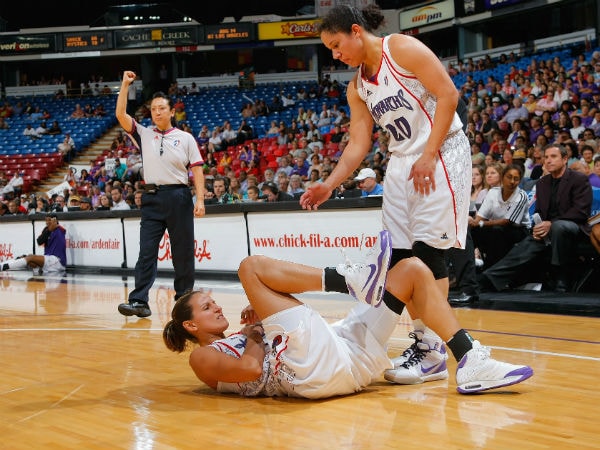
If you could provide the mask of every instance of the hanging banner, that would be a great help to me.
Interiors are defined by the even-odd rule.
[[[217,44],[241,42],[249,42],[253,40],[255,36],[255,26],[253,23],[245,22],[241,22],[237,23],[225,23],[217,25],[205,25],[204,30],[204,44]]]
[[[114,45],[116,49],[149,47],[180,46],[195,45],[199,43],[198,36],[198,27],[189,26],[191,27],[149,28],[139,28],[123,30],[116,30],[114,33]]]
[[[25,36],[27,35],[20,36],[13,35],[9,36],[0,36],[0,55],[9,55],[43,53],[56,52],[56,35],[45,35]]]
[[[263,23],[258,23],[258,41],[267,40],[297,39],[306,38],[317,38],[318,34],[316,28],[319,20],[313,19],[308,20],[293,20],[281,22]]]
[[[400,30],[404,31],[431,24],[453,19],[455,17],[454,0],[446,0],[441,2],[428,5],[400,12],[399,18]]]

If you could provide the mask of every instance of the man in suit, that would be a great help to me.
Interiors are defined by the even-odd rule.
[[[535,186],[536,194],[535,213],[539,214],[541,221],[533,227],[532,233],[515,246],[498,262],[483,272],[481,281],[484,286],[502,290],[513,287],[529,280],[524,278],[531,274],[531,268],[537,266],[531,263],[544,256],[546,252],[550,252],[551,275],[555,282],[555,290],[559,292],[567,292],[570,286],[570,270],[575,260],[578,241],[589,239],[590,227],[587,222],[591,210],[592,198],[592,189],[588,179],[585,175],[567,168],[568,157],[566,148],[559,144],[549,144],[544,150],[544,164],[548,174],[540,178]]]

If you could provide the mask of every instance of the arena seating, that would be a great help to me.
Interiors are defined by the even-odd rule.
[[[39,106],[41,111],[46,110],[50,113],[51,118],[45,120],[48,127],[55,119],[59,124],[63,132],[58,135],[44,135],[37,139],[32,139],[27,136],[23,136],[23,131],[30,122],[35,129],[43,120],[32,120],[27,116],[14,116],[5,120],[10,128],[0,130],[0,169],[9,179],[17,169],[23,173],[24,183],[23,192],[29,192],[34,185],[40,183],[63,164],[62,158],[57,149],[58,145],[64,138],[64,132],[69,132],[74,140],[79,152],[84,149],[101,136],[117,122],[113,113],[116,102],[116,95],[96,97],[57,99],[52,95],[38,96],[10,97],[5,98],[14,106],[17,102]],[[94,107],[101,103],[107,113],[104,117],[79,119],[71,119],[70,116],[77,103],[84,105],[89,102]]]
[[[472,75],[475,81],[482,80],[486,81],[489,76],[493,76],[497,80],[502,80],[504,76],[510,72],[510,68],[514,65],[518,69],[526,69],[531,63],[532,59],[539,61],[543,61],[551,60],[558,58],[563,66],[568,68],[571,67],[571,62],[581,50],[580,47],[572,45],[566,45],[561,47],[551,48],[547,48],[529,55],[524,55],[516,60],[518,61],[505,64],[497,64],[494,68],[468,73],[459,73],[453,77],[453,81],[458,90],[465,83],[468,75]],[[600,50],[600,47],[595,47],[584,52],[587,61],[593,52]],[[498,58],[494,58],[494,62],[498,62]]]
[[[225,120],[230,120],[233,129],[239,128],[242,118],[240,112],[245,103],[254,103],[256,99],[263,99],[268,106],[275,96],[291,94],[295,100],[298,89],[303,88],[307,92],[313,87],[318,88],[318,83],[313,81],[284,82],[257,84],[253,90],[241,90],[237,86],[221,86],[202,89],[196,94],[188,94],[180,97],[184,104],[187,115],[187,122],[196,137],[202,125],[207,125],[210,130],[217,126],[221,126]],[[267,133],[272,121],[284,121],[288,126],[297,115],[299,107],[309,108],[319,113],[324,102],[331,108],[336,103],[340,109],[350,110],[340,104],[339,99],[324,98],[296,100],[296,104],[278,112],[273,112],[265,116],[246,119],[247,123],[253,128],[261,157],[259,168],[261,174],[267,166],[277,167],[276,157],[289,153],[289,148],[277,146],[275,137],[268,137]],[[241,146],[250,143],[246,142],[237,146],[231,146],[222,152],[218,152],[215,156],[218,161],[224,152],[229,153],[233,160],[232,165],[233,171],[240,167],[237,158]],[[322,153],[331,155],[337,151],[337,145],[327,145]],[[325,127],[319,131],[327,139],[332,127]],[[145,119],[141,122],[146,126],[151,123],[151,119]]]
[[[186,106],[187,122],[196,136],[201,126],[206,125],[211,129],[228,119],[234,129],[238,128],[242,119],[240,111],[244,104],[262,98],[268,105],[276,95],[291,93],[295,99],[297,90],[302,87],[308,92],[311,87],[318,87],[318,81],[302,80],[257,83],[254,89],[241,89],[236,85],[203,87],[198,94],[183,95],[182,99]],[[86,148],[116,123],[113,113],[117,95],[58,99],[51,95],[22,96],[5,98],[14,105],[18,101],[27,102],[49,111],[52,116],[47,122],[58,120],[64,132],[70,132],[80,150]],[[30,185],[47,177],[61,163],[56,156],[57,146],[63,140],[63,135],[49,136],[34,140],[22,135],[29,118],[14,117],[7,120],[10,130],[0,130],[0,168],[10,177],[14,170],[24,170],[26,183]],[[318,113],[324,101],[331,107],[340,100],[325,98],[296,101],[295,105],[269,115],[246,119],[253,129],[262,155],[261,170],[288,150],[274,147],[275,138],[265,136],[272,121],[291,123],[299,107],[310,108]],[[530,63],[532,59],[543,60],[558,58],[565,67],[570,67],[571,61],[575,56],[574,46],[563,46],[559,48],[547,48],[535,54],[522,56],[515,62],[497,65],[493,68],[471,73],[476,80],[484,80],[489,76],[500,79],[509,72],[512,65],[524,70]],[[107,113],[106,117],[73,120],[69,117],[76,103],[95,105],[102,102]],[[459,89],[464,83],[468,74],[460,73],[452,78]],[[322,153],[332,155],[337,151],[336,146],[328,142]],[[239,149],[230,146],[227,150],[233,157]],[[598,48],[586,50],[587,59]],[[144,125],[148,125],[151,119],[144,119]],[[321,130],[326,137],[329,130]],[[40,121],[31,124],[36,127]]]

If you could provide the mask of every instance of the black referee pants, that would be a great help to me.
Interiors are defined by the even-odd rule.
[[[175,299],[179,298],[186,292],[193,289],[195,265],[194,252],[195,245],[194,240],[193,203],[190,189],[184,185],[180,187],[159,189],[154,193],[145,192],[142,196],[142,201],[140,231],[140,246],[138,259],[135,268],[135,288],[129,293],[129,302],[137,301],[148,302],[148,293],[156,278],[158,259],[172,259],[175,274],[174,281]],[[169,238],[160,245],[166,230]]]

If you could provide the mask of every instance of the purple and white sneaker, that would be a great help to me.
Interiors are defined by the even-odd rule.
[[[515,365],[494,360],[490,356],[490,349],[481,345],[478,341],[474,341],[472,349],[464,355],[458,365],[456,373],[457,387],[458,392],[464,394],[470,394],[511,385],[519,383],[529,378],[533,375],[532,367],[520,365]]]
[[[385,288],[386,277],[391,258],[392,249],[391,236],[387,230],[382,230],[379,234],[376,244],[367,253],[365,261],[361,263],[353,263],[350,261],[337,265],[336,270],[340,275],[344,276],[350,295],[356,299],[366,303],[374,307],[378,307],[381,303]]]
[[[387,381],[398,384],[418,384],[431,381],[448,379],[448,372],[446,362],[448,358],[448,354],[444,343],[440,338],[438,341],[427,343],[421,340],[415,332],[410,332],[409,337],[415,339],[415,343],[405,350],[402,355],[392,360],[395,368],[385,370],[384,377]]]

